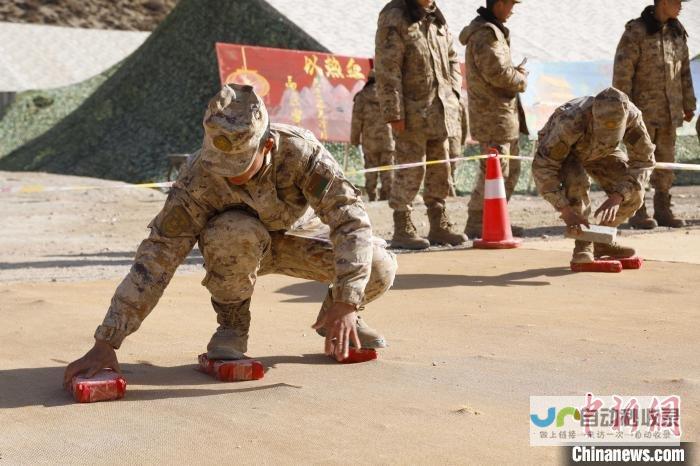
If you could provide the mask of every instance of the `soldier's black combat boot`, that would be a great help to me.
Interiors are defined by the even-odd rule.
[[[217,314],[217,320],[219,326],[207,346],[207,357],[211,360],[217,359],[228,360],[234,360],[246,358],[248,335],[251,317],[249,308],[250,306],[250,298],[240,303],[224,304],[216,302],[212,298],[212,304]]]
[[[358,312],[356,324],[356,328],[362,348],[371,348],[375,349],[384,348],[388,346],[384,336],[379,333],[378,331],[370,327],[361,317]],[[330,288],[318,314],[317,321],[323,316],[333,303],[333,300]],[[326,335],[326,328],[321,328],[316,330],[320,336],[325,337]],[[350,346],[354,346],[354,345],[351,339]]]
[[[627,221],[631,226],[636,229],[641,229],[648,230],[656,228],[658,226],[657,221],[651,218],[647,212],[646,206],[644,203],[640,209]]]
[[[391,247],[393,248],[415,250],[420,250],[428,248],[431,245],[429,241],[419,236],[415,227],[411,219],[411,215],[410,211],[395,211],[393,212],[394,228],[394,235],[391,242]]]
[[[435,204],[428,207],[427,213],[429,218],[430,228],[428,239],[432,244],[439,244],[455,246],[464,244],[468,239],[466,235],[461,233],[454,233],[452,230],[452,225],[449,220],[444,206],[439,204]]]
[[[369,202],[373,202],[377,200],[377,195],[376,191],[368,191],[367,193]]]
[[[654,195],[654,217],[660,227],[661,226],[675,228],[679,228],[685,226],[685,221],[675,216],[671,209],[671,195],[667,192],[656,191]]]

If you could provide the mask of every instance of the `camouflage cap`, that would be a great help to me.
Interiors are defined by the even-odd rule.
[[[221,90],[209,103],[203,121],[205,132],[204,146],[202,152],[202,163],[206,169],[221,176],[236,177],[246,172],[252,164],[261,140],[269,128],[269,117],[265,106],[261,99],[256,95],[252,86],[235,84],[227,84]]]
[[[621,142],[625,134],[627,119],[629,98],[622,92],[612,87],[609,87],[598,94],[595,98],[593,105],[593,131],[596,141],[612,145],[616,145]]]

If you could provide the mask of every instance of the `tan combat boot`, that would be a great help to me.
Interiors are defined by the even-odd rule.
[[[416,229],[411,220],[411,215],[410,211],[393,211],[394,229],[394,235],[391,242],[391,247],[394,248],[414,250],[420,250],[428,248],[431,245],[429,241],[419,236]]]
[[[247,350],[248,334],[251,318],[249,309],[250,305],[250,298],[242,303],[228,304],[222,304],[217,302],[212,299],[212,304],[217,314],[217,322],[220,324],[207,346],[207,357],[211,360],[217,359],[224,360],[232,360],[245,359]]]
[[[671,195],[667,192],[656,191],[654,197],[654,217],[660,227],[661,226],[675,228],[679,228],[685,226],[685,221],[675,216],[671,209]]]
[[[375,349],[384,348],[388,346],[384,337],[377,331],[371,328],[361,317],[358,312],[356,327],[362,348],[371,348]],[[317,321],[324,315],[327,309],[329,309],[333,302],[330,289],[318,314]],[[325,337],[326,335],[326,328],[321,328],[316,330],[320,336]],[[354,347],[354,345],[351,340],[350,345]]]
[[[452,224],[450,223],[444,206],[437,204],[428,207],[428,216],[430,225],[430,229],[428,239],[432,244],[439,244],[455,246],[466,243],[468,239],[465,234],[452,232]]]
[[[575,246],[572,258],[571,263],[575,264],[579,264],[590,263],[594,262],[593,248],[593,244],[587,241],[575,240]]]
[[[614,259],[621,259],[635,256],[636,252],[634,248],[623,246],[615,242],[610,244],[596,243],[594,245],[594,257],[597,259],[607,257]]]
[[[647,230],[656,228],[658,225],[656,221],[648,215],[645,203],[640,208],[627,222],[635,229],[643,229]]]

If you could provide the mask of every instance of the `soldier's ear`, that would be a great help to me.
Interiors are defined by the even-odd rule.
[[[272,150],[274,146],[274,138],[270,137],[265,141],[265,142],[263,146],[263,153],[266,154]]]

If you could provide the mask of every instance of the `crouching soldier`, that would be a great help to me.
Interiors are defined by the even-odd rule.
[[[383,241],[373,238],[368,216],[356,188],[346,180],[335,160],[309,131],[286,125],[270,125],[266,108],[251,86],[226,85],[210,102],[204,117],[205,136],[202,148],[191,157],[172,189],[162,210],[150,224],[151,232],[137,250],[133,267],[116,291],[104,321],[96,330],[94,347],[82,358],[69,365],[65,373],[65,383],[81,372],[89,376],[106,367],[119,370],[115,352],[126,336],[137,330],[158,301],[178,266],[197,242],[204,258],[206,274],[203,284],[208,288],[219,326],[207,346],[209,359],[241,359],[247,350],[251,298],[258,275],[276,273],[328,283],[329,289],[313,328],[326,337],[326,352],[340,359],[347,357],[350,345],[374,348],[385,347],[384,338],[356,314],[367,303],[379,297],[392,285],[397,266],[394,256],[385,250]]]
[[[537,151],[533,163],[533,176],[540,194],[561,213],[561,217],[569,228],[578,228],[582,225],[588,225],[591,208],[589,199],[590,175],[607,194],[607,200],[595,211],[595,216],[601,215],[601,225],[617,227],[634,214],[643,202],[644,187],[654,166],[654,149],[639,110],[626,95],[614,88],[609,88],[594,97],[583,97],[570,101],[557,109],[540,132]],[[589,263],[600,257],[623,258],[635,256],[635,250],[615,243],[607,245],[576,240],[572,263]],[[627,149],[627,155],[619,147],[620,142],[624,142]]]

